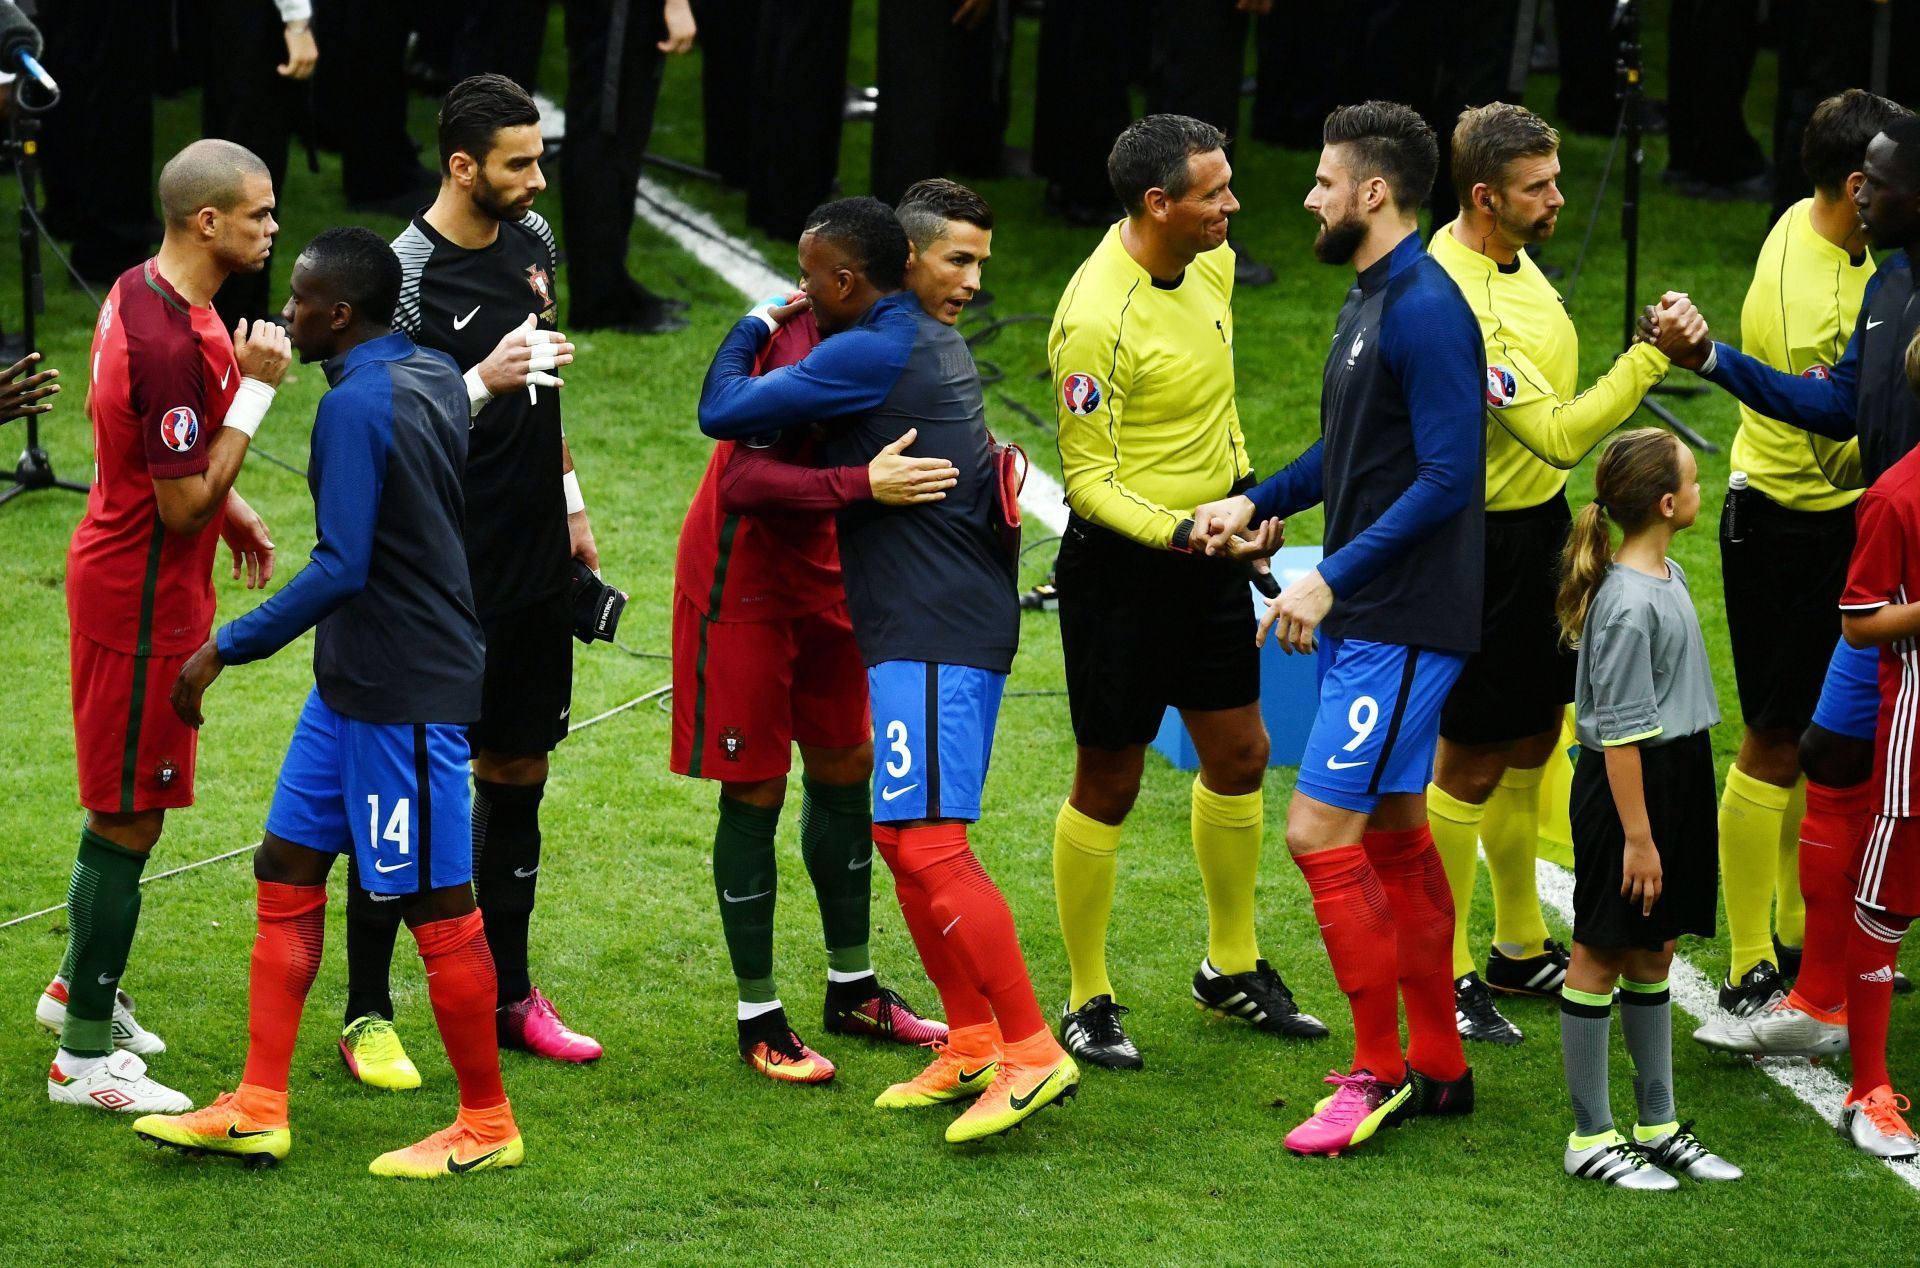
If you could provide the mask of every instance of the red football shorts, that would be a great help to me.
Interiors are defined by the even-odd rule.
[[[731,782],[755,782],[784,776],[790,769],[792,743],[827,748],[852,748],[870,739],[867,678],[844,603],[808,617],[752,622],[710,622],[685,595],[676,592],[673,625],[673,731],[670,769],[679,774]]]
[[[70,652],[80,803],[89,810],[118,813],[191,806],[198,733],[179,719],[169,703],[171,689],[189,653],[140,657],[106,648],[83,634],[70,633]]]
[[[1877,815],[1870,825],[1857,865],[1849,874],[1856,884],[1856,903],[1875,910],[1905,917],[1920,917],[1920,818]]]

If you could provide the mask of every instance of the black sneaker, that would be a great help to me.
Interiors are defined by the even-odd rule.
[[[1763,960],[1743,976],[1737,984],[1722,983],[1718,992],[1718,1003],[1720,1008],[1736,1017],[1747,1017],[1763,1011],[1787,993],[1778,968],[1773,963]]]
[[[1776,956],[1776,963],[1783,979],[1790,980],[1797,979],[1800,973],[1803,956],[1803,947],[1784,945],[1776,934],[1772,940]]]
[[[1893,988],[1895,994],[1908,994],[1913,992],[1914,988],[1912,981],[1901,971],[1897,969],[1894,971]]]
[[[1402,1122],[1415,1117],[1442,1117],[1463,1116],[1473,1112],[1475,1099],[1473,1073],[1470,1066],[1460,1078],[1453,1080],[1438,1080],[1408,1066],[1408,1079],[1413,1085],[1413,1093],[1389,1119],[1389,1123]]]
[[[1244,1021],[1265,1032],[1296,1038],[1318,1039],[1327,1037],[1330,1031],[1318,1018],[1299,1010],[1289,989],[1267,960],[1260,959],[1252,970],[1234,974],[1219,974],[1205,959],[1192,980],[1192,994],[1199,1007],[1224,1017]]]
[[[1496,948],[1489,949],[1484,982],[1488,988],[1502,993],[1543,998],[1557,998],[1566,976],[1571,956],[1566,948],[1552,939],[1545,939],[1543,952],[1535,956],[1520,958],[1510,957]]]
[[[1120,1017],[1129,1011],[1126,1007],[1118,1005],[1108,993],[1091,998],[1077,1010],[1062,1010],[1061,1043],[1075,1058],[1109,1069],[1138,1069],[1143,1067],[1143,1058],[1120,1024]]]
[[[1489,989],[1476,974],[1470,972],[1454,981],[1457,1029],[1462,1039],[1508,1046],[1521,1043],[1524,1037],[1523,1032],[1499,1012]]]

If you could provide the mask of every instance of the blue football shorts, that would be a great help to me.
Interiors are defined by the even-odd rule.
[[[376,894],[405,894],[470,883],[472,875],[471,797],[466,726],[441,724],[377,724],[350,718],[329,708],[315,688],[305,703],[283,762],[267,819],[267,831],[293,844],[328,853],[354,852],[363,888]]]
[[[1323,803],[1370,815],[1384,794],[1423,792],[1431,778],[1442,708],[1467,659],[1461,655],[1397,644],[1321,636],[1318,649],[1319,703],[1299,769],[1297,789]]]
[[[1006,675],[979,668],[917,661],[889,661],[868,667],[868,674],[875,752],[873,819],[877,824],[924,819],[978,820]]]
[[[1878,648],[1854,648],[1842,639],[1837,642],[1829,664],[1812,720],[1814,724],[1839,735],[1869,741],[1874,740],[1880,703],[1878,680]]]

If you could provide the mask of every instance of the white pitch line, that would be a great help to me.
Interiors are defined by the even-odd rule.
[[[1837,1122],[1849,1087],[1824,1066],[1816,1066],[1798,1058],[1769,1058],[1757,1060],[1760,1070],[1831,1125]],[[1697,1020],[1707,1019],[1717,1008],[1717,991],[1710,978],[1677,954],[1671,965],[1669,981],[1673,1001],[1678,1010]],[[1573,874],[1547,859],[1538,859],[1536,872],[1537,888],[1542,899],[1571,927],[1573,922]],[[1883,1159],[1888,1169],[1906,1185],[1920,1191],[1920,1166]]]

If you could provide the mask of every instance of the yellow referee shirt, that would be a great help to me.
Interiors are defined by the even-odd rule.
[[[1741,315],[1742,351],[1778,369],[1801,376],[1838,362],[1850,338],[1874,264],[1867,252],[1858,264],[1813,228],[1810,197],[1792,206],[1774,225],[1763,245]],[[1826,511],[1852,504],[1865,484],[1857,438],[1840,443],[1759,414],[1742,404],[1731,456],[1732,469],[1748,473],[1750,485],[1789,510]]]
[[[1224,497],[1251,469],[1237,413],[1232,346],[1233,251],[1227,244],[1196,257],[1175,286],[1160,284],[1126,252],[1117,223],[1073,276],[1056,309],[1048,341],[1062,470],[1068,504],[1079,517],[1150,546],[1166,548],[1178,524],[1201,504]]]
[[[1430,252],[1456,282],[1477,317],[1485,345],[1487,368],[1487,510],[1519,510],[1544,503],[1562,491],[1570,468],[1636,411],[1644,395],[1667,375],[1669,359],[1649,344],[1635,343],[1589,390],[1578,392],[1578,336],[1558,294],[1524,250],[1510,267],[1462,244],[1453,233],[1455,221],[1435,233]]]

